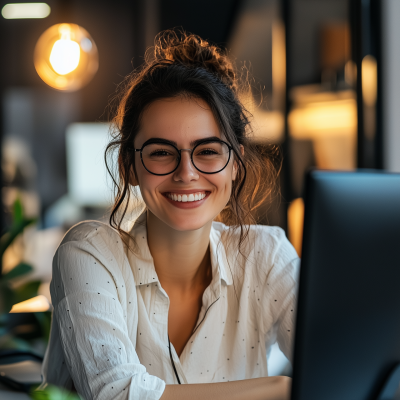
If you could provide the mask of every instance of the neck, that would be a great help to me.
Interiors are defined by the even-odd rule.
[[[163,222],[148,210],[147,213],[147,236],[148,244],[159,280],[164,289],[168,292],[167,288],[173,288],[183,292],[187,292],[209,280],[211,276],[211,266],[209,248],[209,238],[212,222],[197,230],[193,231],[178,231],[172,228]]]

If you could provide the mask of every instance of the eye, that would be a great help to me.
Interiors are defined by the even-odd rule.
[[[214,155],[219,153],[214,149],[212,148],[203,148],[205,149],[201,149],[197,154],[198,155]]]
[[[150,154],[151,157],[161,157],[170,156],[172,155],[170,151],[168,150],[162,149],[159,149],[152,151]]]

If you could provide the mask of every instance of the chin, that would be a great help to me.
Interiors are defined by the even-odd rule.
[[[206,225],[212,222],[212,216],[208,217],[204,215],[180,215],[172,216],[168,216],[162,219],[164,223],[165,223],[175,230],[183,232],[188,231],[192,231],[197,230],[202,228]]]

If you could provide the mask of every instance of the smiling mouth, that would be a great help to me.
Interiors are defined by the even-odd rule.
[[[199,201],[203,199],[207,196],[207,193],[203,191],[204,192],[199,192],[187,194],[166,193],[166,196],[173,201],[180,202],[194,202]]]

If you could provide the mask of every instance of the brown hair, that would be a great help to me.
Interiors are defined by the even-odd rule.
[[[112,177],[116,191],[115,201],[111,211],[110,223],[123,237],[127,235],[121,225],[127,212],[129,203],[135,194],[129,181],[132,170],[136,175],[135,164],[134,139],[139,129],[142,115],[147,106],[158,99],[183,96],[203,99],[209,106],[226,139],[232,147],[235,159],[239,167],[236,179],[233,183],[231,196],[227,205],[218,216],[218,220],[232,227],[240,229],[239,252],[248,233],[249,225],[255,222],[252,212],[272,194],[276,188],[281,163],[279,148],[273,145],[262,147],[262,152],[251,140],[250,115],[239,99],[239,88],[237,72],[225,52],[197,36],[178,30],[168,30],[157,35],[153,54],[147,53],[145,64],[127,77],[117,98],[118,104],[113,120],[115,128],[112,141],[108,144],[105,157],[108,170]],[[114,177],[107,162],[107,158],[113,150],[118,150],[118,178]],[[242,157],[240,145],[244,147],[244,154]],[[250,88],[247,82],[245,88]]]

